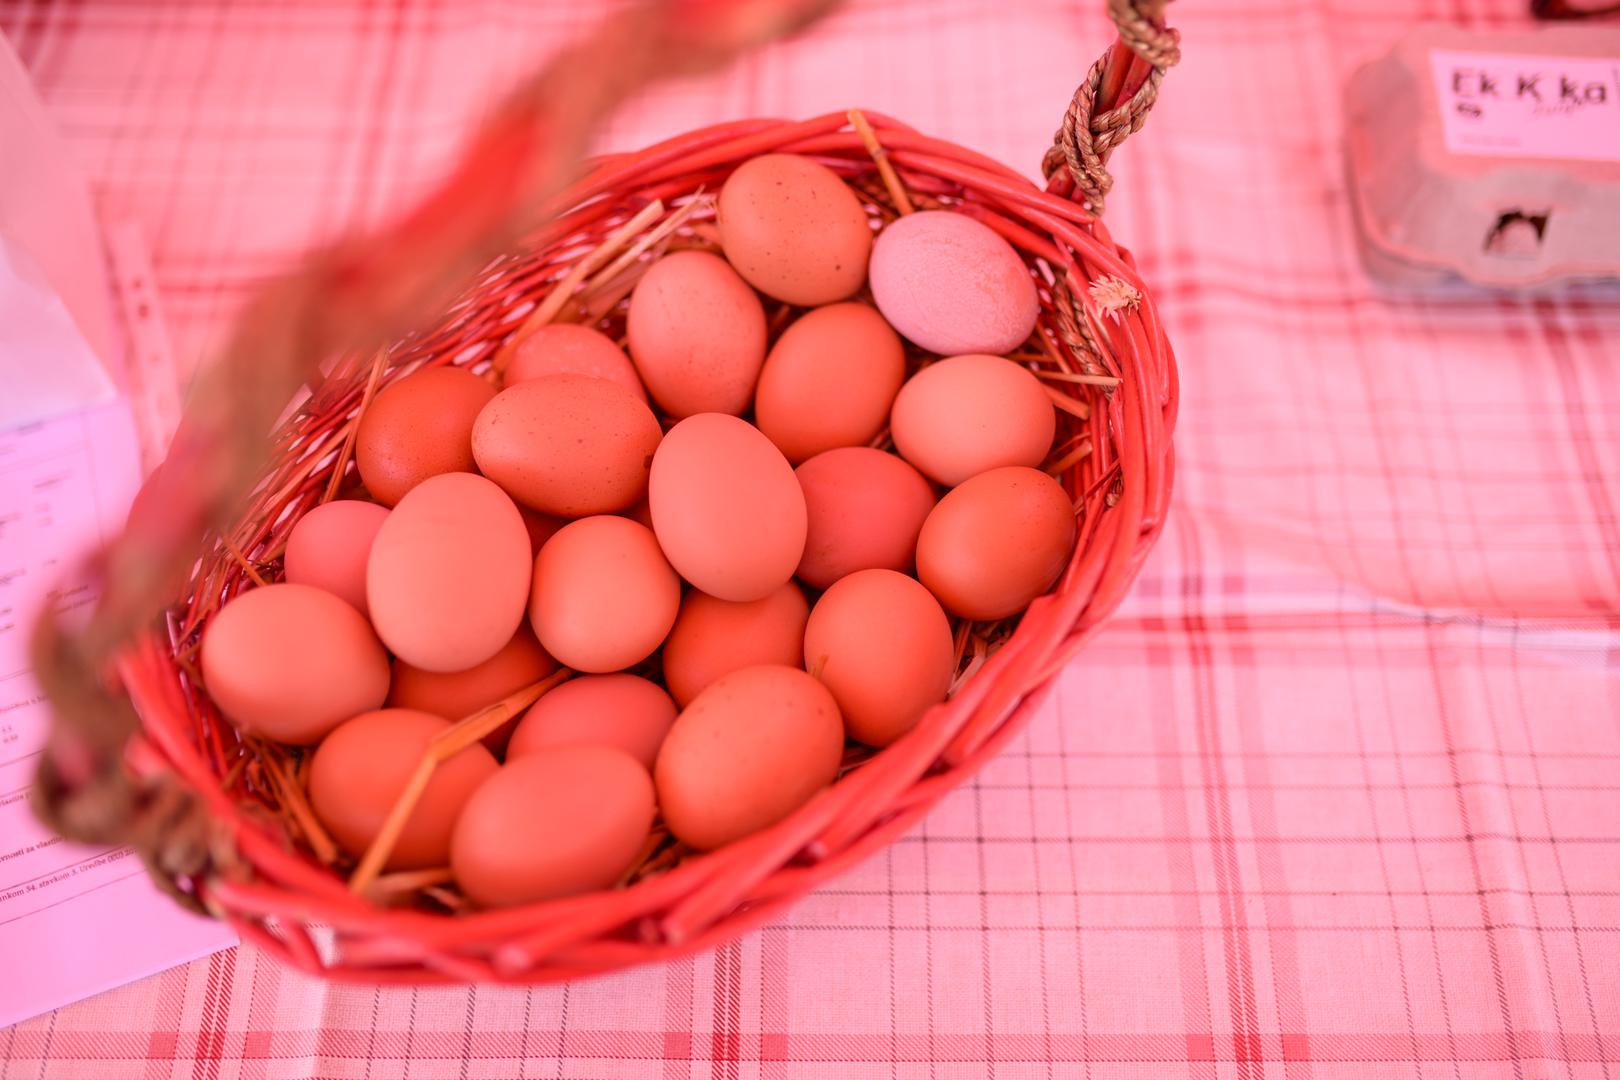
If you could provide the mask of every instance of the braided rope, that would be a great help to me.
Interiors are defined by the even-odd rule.
[[[1073,352],[1080,365],[1083,374],[1096,376],[1107,374],[1101,363],[1101,346],[1096,339],[1084,314],[1080,299],[1074,292],[1068,274],[1060,279],[1054,294],[1054,306],[1059,336]]]
[[[1101,216],[1114,181],[1106,166],[1114,149],[1132,134],[1140,130],[1156,99],[1165,71],[1180,60],[1179,34],[1143,12],[1142,7],[1162,8],[1164,0],[1109,0],[1109,12],[1123,41],[1134,54],[1153,67],[1150,74],[1127,100],[1099,114],[1096,109],[1110,58],[1107,54],[1094,63],[1075,93],[1052,145],[1043,159],[1043,173],[1049,180],[1060,167],[1066,165],[1081,196],[1092,211]]]
[[[1179,35],[1176,31],[1161,27],[1163,0],[1152,6],[1154,10],[1146,15],[1139,7],[1139,0],[1109,0],[1109,13],[1117,28],[1121,38],[1136,54],[1157,68],[1167,69],[1180,61]]]

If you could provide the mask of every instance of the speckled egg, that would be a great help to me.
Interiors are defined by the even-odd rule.
[[[472,435],[473,454],[480,470],[523,506],[552,515],[572,518],[627,509],[645,495],[651,460],[661,438],[661,427],[649,407],[616,383],[587,375],[553,374],[512,386],[498,394],[479,414]]]
[[[759,297],[725,260],[706,251],[681,251],[655,261],[632,292],[627,323],[628,340],[633,361],[652,399],[671,417],[681,418],[708,411],[740,415],[750,404],[766,350],[766,320]]]
[[[850,188],[831,169],[806,157],[789,154],[766,154],[742,162],[722,186],[717,206],[718,226],[726,257],[748,283],[769,296],[798,306],[815,306],[849,298],[863,285],[873,237],[866,213]]]

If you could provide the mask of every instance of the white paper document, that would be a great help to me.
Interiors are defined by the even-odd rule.
[[[118,403],[0,432],[0,1027],[206,954],[236,941],[228,926],[184,912],[150,883],[138,859],[127,849],[96,849],[68,843],[48,833],[32,815],[26,799],[51,720],[29,667],[28,640],[35,616],[47,602],[77,618],[87,615],[96,598],[95,585],[74,572],[82,553],[118,531],[139,480],[135,435],[126,406]]]

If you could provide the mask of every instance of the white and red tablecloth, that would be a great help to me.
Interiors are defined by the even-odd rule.
[[[589,1077],[810,1078],[1480,1078],[1608,1080],[1620,1067],[1620,292],[1592,289],[1533,298],[1465,292],[1428,298],[1381,290],[1360,269],[1343,174],[1341,89],[1349,72],[1422,17],[1496,29],[1526,25],[1525,0],[1186,0],[1171,7],[1186,48],[1146,129],[1118,154],[1110,221],[1157,290],[1182,366],[1176,510],[1123,612],[1071,667],[1026,736],[902,841],[771,926],[709,956],[564,988],[389,990],[323,986],[242,947],[0,1032],[0,1077],[21,1078]],[[183,358],[201,354],[252,285],[318,238],[390,212],[437,175],[494,89],[587,25],[598,5],[560,0],[467,0],[3,3],[0,21],[113,212],[140,221],[152,245],[159,290]],[[1078,79],[1111,37],[1100,0],[857,0],[804,38],[754,56],[723,76],[666,87],[618,116],[605,141],[623,148],[718,119],[868,106],[1034,171]]]

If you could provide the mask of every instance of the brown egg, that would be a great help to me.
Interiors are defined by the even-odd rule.
[[[708,411],[740,415],[750,404],[766,351],[766,320],[759,298],[724,260],[704,251],[681,251],[655,261],[632,293],[627,324],[630,351],[638,372],[652,398],[664,412],[677,419]]]
[[[508,907],[608,888],[628,871],[643,849],[655,816],[654,790],[645,768],[622,751],[600,746],[554,747],[512,760],[472,796],[457,823],[451,847],[451,866],[457,883],[473,902],[487,908]]]
[[[704,414],[683,420],[667,433],[654,458],[649,487],[651,511],[659,545],[680,575],[705,593],[727,600],[746,601],[762,598],[790,580],[803,552],[805,533],[804,497],[790,466],[778,450],[753,426],[735,416]]]
[[[372,629],[354,607],[323,590],[300,584],[270,584],[236,596],[211,618],[204,633],[200,659],[204,682],[211,698],[228,719],[246,731],[290,744],[313,744],[346,718],[381,705],[388,690],[388,658]]]
[[[848,447],[828,451],[809,459],[795,471],[807,506],[807,539],[796,576],[813,588],[824,589],[847,574],[863,569],[882,568],[908,573],[913,569],[918,533],[936,501],[934,488],[921,474],[894,454],[863,447]]]
[[[394,660],[392,683],[387,700],[387,706],[425,712],[453,721],[459,721],[523,688],[547,677],[557,670],[557,663],[540,645],[530,628],[522,624],[510,641],[493,656],[475,667],[460,672],[440,673],[420,670],[399,659]],[[517,722],[516,718],[482,740],[495,753],[502,754]]]
[[[974,620],[1000,619],[1021,612],[1035,598],[1048,590],[1063,572],[1074,547],[1076,527],[1072,501],[1056,480],[1034,468],[1016,466],[995,469],[972,478],[945,495],[925,522],[917,544],[918,577],[950,613]]]
[[[806,669],[831,690],[851,739],[876,747],[888,746],[914,727],[927,708],[944,700],[955,669],[955,650],[950,622],[934,597],[915,579],[888,569],[869,569],[842,578],[824,593],[809,616],[804,642]]]
[[[482,664],[509,642],[522,622],[532,563],[528,535],[515,505],[492,481],[474,474],[454,473],[430,478],[406,494],[377,535],[368,564],[367,593],[373,622],[382,641],[404,662],[428,672],[459,672]]]
[[[824,451],[839,447],[866,446],[882,431],[905,376],[905,354],[900,338],[874,309],[854,302],[814,309],[789,326],[767,356],[755,395],[756,426],[795,464]]]
[[[605,515],[581,519],[564,527],[542,548],[535,562],[530,609],[530,620],[540,643],[562,664],[579,671],[595,673],[617,671],[637,664],[658,649],[674,622],[680,602],[680,582],[648,528],[626,518]]]
[[[461,368],[440,367],[417,371],[377,393],[360,424],[354,451],[357,467],[368,491],[380,504],[395,506],[409,490],[431,475],[474,471],[471,437],[475,419],[496,393],[491,383]]]
[[[387,508],[372,503],[354,500],[340,500],[313,507],[294,526],[288,538],[284,560],[285,580],[290,583],[310,585],[327,591],[351,604],[363,615],[369,614],[365,591],[366,568],[372,544],[388,514]]]
[[[379,833],[427,749],[429,741],[452,725],[440,717],[405,709],[386,709],[357,715],[334,730],[316,750],[309,775],[310,806],[339,846],[353,857],[361,857]],[[499,768],[491,752],[476,743],[437,765],[384,867],[390,871],[442,866],[449,862],[452,831],[468,800]]]
[[[546,376],[505,389],[480,412],[471,439],[478,468],[524,507],[563,517],[579,517],[625,509],[645,496],[650,463],[663,432],[650,409],[621,387],[606,380],[582,375],[563,374]]]
[[[923,368],[904,385],[894,402],[891,432],[898,452],[931,479],[950,487],[989,469],[1012,465],[1038,466],[1050,450],[1056,428],[1055,409],[1040,380],[1027,369],[1002,357],[975,354],[948,358]]]
[[[647,395],[628,356],[605,334],[595,328],[574,324],[549,324],[538,329],[514,348],[505,372],[505,383],[507,387],[553,374],[577,374],[606,379],[619,385],[641,401],[646,403]]]
[[[723,601],[694,589],[687,593],[662,652],[663,673],[671,695],[683,707],[719,677],[741,668],[767,664],[803,667],[803,634],[810,607],[796,583],[788,582],[761,599],[747,602]]]
[[[619,673],[576,677],[548,692],[522,717],[508,748],[509,759],[559,746],[588,745],[608,746],[624,751],[650,770],[676,716],[676,705],[659,685],[634,675]]]
[[[864,209],[850,188],[831,169],[807,158],[788,154],[766,154],[743,162],[723,184],[718,201],[718,224],[724,253],[745,280],[765,294],[798,306],[815,306],[845,299],[859,290],[864,281],[874,236]]]
[[[836,777],[843,751],[844,729],[835,701],[825,686],[801,670],[768,664],[734,671],[711,684],[679,715],[658,756],[654,772],[659,802],[667,826],[678,839],[699,850],[712,850],[774,824],[791,814]]]

